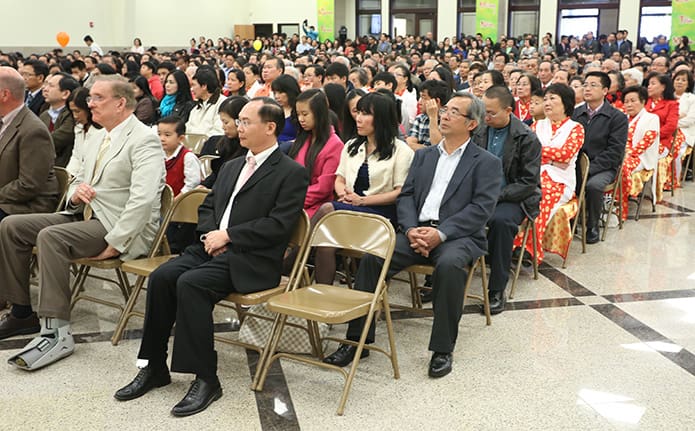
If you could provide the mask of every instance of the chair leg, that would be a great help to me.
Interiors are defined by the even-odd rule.
[[[523,262],[524,252],[529,232],[530,224],[528,220],[524,230],[523,238],[521,244],[521,252],[517,261],[516,268],[515,268],[510,291],[509,298],[513,299],[515,294],[516,286],[520,272]],[[535,262],[535,253],[533,258]],[[534,245],[535,248],[535,242]]]
[[[611,216],[613,212],[613,208],[615,207],[616,191],[619,189],[620,179],[618,178],[614,187],[611,196],[611,201],[609,205],[608,211],[606,215],[606,220],[604,224],[603,232],[601,237],[601,241],[605,241],[605,238],[607,233],[610,216]],[[619,173],[618,175],[620,175],[620,171]]]
[[[416,309],[422,309],[422,303],[420,295],[420,289],[417,283],[417,274],[411,272],[408,273],[409,278],[411,293],[411,297],[412,307]]]
[[[72,293],[70,309],[72,311],[76,303],[79,299],[80,294],[84,287],[84,284],[89,273],[90,267],[86,265],[82,265],[79,269],[75,280],[72,289]]]
[[[117,345],[120,341],[136,303],[139,295],[144,285],[146,277],[142,276],[138,276],[127,302],[115,329],[111,339],[112,345]]]
[[[288,316],[279,314],[277,316],[270,334],[268,344],[264,350],[262,357],[266,360],[256,366],[263,368],[256,383],[252,384],[252,388],[257,391],[262,391],[268,371],[274,360],[274,354],[277,348],[286,320]]]
[[[534,276],[534,280],[538,280],[539,273],[538,268],[538,259],[537,257],[539,252],[537,242],[537,229],[534,221],[532,221],[532,230],[533,252],[533,264]]]
[[[486,257],[482,256],[479,258],[479,262],[481,270],[482,289],[483,295],[483,305],[486,318],[486,325],[489,326],[491,325],[491,318],[489,298],[488,293],[488,281],[486,271],[486,267],[485,258]]]
[[[394,378],[399,380],[400,376],[395,341],[395,335],[393,330],[393,326],[390,312],[390,308],[387,295],[386,287],[383,291],[384,292],[383,299],[383,309],[384,311],[390,348],[390,356],[394,373]]]

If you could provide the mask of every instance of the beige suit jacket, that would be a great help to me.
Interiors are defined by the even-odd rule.
[[[45,125],[27,107],[23,107],[8,126],[0,139],[0,209],[8,214],[22,214],[55,211],[59,196],[58,183],[53,171],[55,152],[51,137]]]
[[[161,193],[165,185],[165,174],[164,155],[160,141],[154,131],[140,122],[135,116],[131,115],[126,121],[125,128],[117,141],[113,142],[105,154],[99,168],[94,172],[98,150],[106,134],[104,129],[88,137],[84,147],[84,164],[78,171],[67,195],[72,196],[78,184],[84,182],[92,185],[97,193],[91,204],[95,218],[100,220],[108,232],[105,239],[109,244],[121,252],[121,259],[127,260],[146,255],[154,238],[160,222],[160,205]],[[83,211],[83,206],[71,206],[68,201],[67,212],[78,213]]]

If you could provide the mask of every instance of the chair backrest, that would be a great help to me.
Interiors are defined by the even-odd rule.
[[[196,188],[180,195],[175,198],[169,219],[166,223],[190,223],[197,224],[198,220],[198,208],[211,190],[203,188]]]
[[[70,173],[64,168],[58,166],[54,166],[54,172],[58,182],[59,186],[60,198],[57,207],[56,211],[60,211],[63,207],[67,198],[67,194],[71,177]]]
[[[374,255],[385,259],[391,256],[395,243],[395,231],[390,221],[381,216],[370,214],[350,211],[338,210],[330,213],[321,219],[315,227],[310,240],[310,246],[337,247]]]
[[[201,155],[203,156],[199,156],[199,160],[201,163],[204,176],[204,177],[208,177],[212,172],[212,167],[211,162],[214,160],[219,158],[219,156],[213,155]]]
[[[583,202],[584,197],[585,193],[585,188],[588,177],[590,165],[590,161],[588,156],[582,152],[579,158],[579,165],[581,180],[579,191],[580,192],[578,198],[580,203]]]
[[[184,145],[195,154],[200,154],[201,151],[205,142],[208,138],[208,136],[204,134],[186,133],[184,141]]]
[[[302,210],[300,217],[297,221],[288,244],[288,249],[296,247],[298,248],[295,260],[290,273],[287,289],[293,289],[294,282],[301,280],[304,265],[303,260],[304,255],[307,251],[310,231],[310,221],[306,211]]]

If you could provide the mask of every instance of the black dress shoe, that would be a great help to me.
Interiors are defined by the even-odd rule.
[[[0,340],[17,335],[23,335],[37,333],[39,332],[41,328],[39,320],[35,312],[28,317],[24,318],[18,318],[12,315],[10,311],[0,317]]]
[[[179,417],[188,416],[201,412],[207,408],[210,404],[218,399],[222,396],[222,389],[219,380],[216,378],[210,381],[197,378],[191,383],[188,393],[185,396],[179,403],[175,405],[171,411],[172,415]]]
[[[156,369],[150,366],[141,369],[132,382],[120,389],[114,394],[114,398],[120,401],[126,401],[138,398],[151,390],[151,389],[168,385],[171,381],[169,371],[165,368],[160,368]]]
[[[422,304],[433,302],[432,301],[432,289],[430,288],[422,288],[419,290],[420,300]]]
[[[490,315],[496,315],[501,313],[505,310],[506,302],[506,296],[504,290],[494,292],[490,291],[488,294],[490,309]],[[481,314],[484,314],[484,306],[481,306]]]
[[[344,367],[348,365],[353,361],[357,348],[357,347],[350,345],[345,344],[341,344],[339,348],[332,354],[324,359],[323,362],[328,364],[335,365],[340,367]],[[370,351],[367,349],[363,349],[360,358],[364,358],[370,355]]]
[[[590,227],[592,228],[587,228],[586,239],[586,243],[589,244],[594,244],[599,242],[600,238],[599,228],[597,227]]]
[[[450,373],[452,369],[452,365],[453,359],[452,353],[448,353],[434,352],[429,365],[428,374],[430,377],[437,378],[442,377]]]

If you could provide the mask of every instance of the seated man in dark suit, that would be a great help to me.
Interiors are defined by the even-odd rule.
[[[486,111],[485,120],[486,125],[473,137],[474,142],[502,160],[504,176],[502,180],[501,194],[494,212],[488,223],[489,230],[488,237],[490,272],[489,291],[491,314],[497,314],[504,311],[506,301],[505,290],[509,277],[509,269],[511,264],[513,241],[519,226],[526,216],[532,220],[538,215],[541,196],[540,175],[541,145],[535,134],[515,116],[511,114],[514,104],[514,99],[510,91],[504,86],[493,86],[486,91],[483,97]]]
[[[429,376],[441,377],[451,372],[452,356],[457,337],[463,302],[463,292],[467,276],[466,267],[486,252],[485,226],[495,207],[503,178],[502,161],[470,141],[470,135],[483,122],[484,108],[482,101],[467,93],[462,93],[451,97],[442,112],[440,129],[444,138],[440,143],[416,152],[407,178],[397,201],[397,212],[400,231],[388,273],[388,278],[414,263],[434,265],[433,284],[433,303],[434,319],[428,349],[434,352],[429,365]],[[373,292],[383,261],[373,256],[366,256],[360,264],[355,281],[355,289]],[[352,361],[357,347],[342,344],[338,350],[323,361],[343,367]],[[358,341],[363,328],[364,319],[350,321],[346,339]],[[368,343],[375,341],[373,324],[367,338]],[[364,349],[362,356],[367,356],[369,351]]]
[[[223,394],[217,374],[217,356],[214,348],[212,311],[215,304],[232,292],[248,293],[276,287],[280,280],[284,254],[296,222],[302,210],[308,183],[307,171],[278,150],[277,139],[285,122],[283,109],[270,98],[255,98],[240,111],[238,122],[240,144],[248,150],[245,158],[240,157],[228,162],[222,167],[212,190],[199,209],[198,231],[201,235],[201,242],[187,248],[181,256],[161,266],[149,277],[144,333],[138,358],[149,361],[131,383],[116,392],[115,398],[124,401],[140,397],[153,388],[166,385],[171,381],[166,363],[168,338],[175,322],[176,328],[171,367],[172,371],[195,374],[196,378],[185,397],[171,410],[174,416],[188,416],[202,411]]]
[[[25,105],[37,116],[49,107],[45,101],[42,90],[45,80],[48,76],[49,69],[47,64],[38,60],[28,60],[23,65],[19,71],[25,82],[26,86],[26,94],[24,100]]]
[[[67,101],[72,91],[80,86],[78,82],[68,74],[64,73],[58,73],[47,78],[44,88],[43,95],[50,108],[40,114],[40,118],[50,131],[54,146],[56,155],[55,166],[66,167],[72,154],[75,139],[74,130],[75,122],[72,114],[70,110],[67,106]]]
[[[603,205],[603,191],[607,185],[614,181],[624,158],[625,148],[627,140],[628,122],[626,115],[612,106],[605,99],[612,81],[606,73],[597,71],[587,73],[584,84],[584,98],[586,103],[574,110],[572,119],[583,125],[585,130],[585,138],[581,151],[589,157],[590,163],[589,176],[586,184],[585,195],[587,218],[587,226],[586,241],[589,245],[599,242],[599,229],[598,224]],[[578,171],[577,185],[581,184]]]

